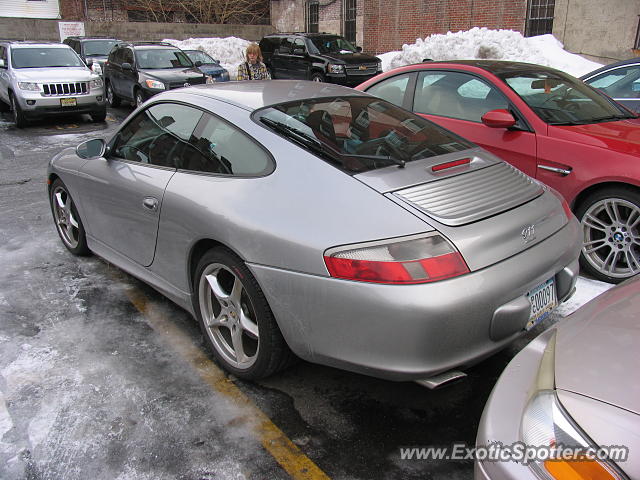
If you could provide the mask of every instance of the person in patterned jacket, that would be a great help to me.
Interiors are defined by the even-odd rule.
[[[266,66],[263,62],[263,59],[260,48],[257,44],[252,43],[247,47],[246,54],[246,62],[241,63],[238,67],[237,80],[270,80],[271,76]]]

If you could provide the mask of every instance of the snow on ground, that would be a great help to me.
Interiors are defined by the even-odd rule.
[[[614,286],[614,285],[580,276],[578,279],[576,286],[576,291],[570,299],[558,307],[557,312],[562,317],[566,316],[572,313],[581,306],[605,291]]]
[[[376,55],[382,60],[384,71],[401,66],[419,62],[427,58],[434,60],[488,59],[519,61],[544,65],[553,67],[576,76],[580,76],[602,66],[563,49],[563,44],[550,34],[533,37],[524,37],[521,33],[510,30],[494,30],[475,27],[470,30],[444,34],[435,34],[423,39],[418,38],[414,44],[404,44],[401,51],[394,51]],[[219,61],[229,71],[231,78],[235,78],[238,65],[244,61],[244,53],[249,41],[234,36],[224,38],[193,38],[182,41],[171,39],[163,40],[184,49],[201,49]]]
[[[171,39],[162,40],[172,44],[184,50],[201,50],[207,53],[214,59],[219,61],[222,66],[229,71],[230,78],[235,79],[237,74],[237,69],[239,64],[245,61],[244,53],[247,47],[251,42],[237,37],[228,37],[224,38],[192,38],[182,41]]]

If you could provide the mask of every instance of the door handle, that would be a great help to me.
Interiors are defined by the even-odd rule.
[[[539,165],[538,168],[556,173],[558,173],[564,176],[565,176],[569,175],[572,171],[571,167],[570,169],[565,169],[544,165]]]
[[[144,198],[142,203],[144,208],[152,211],[156,211],[159,203],[157,199],[153,197],[147,197],[145,198]]]

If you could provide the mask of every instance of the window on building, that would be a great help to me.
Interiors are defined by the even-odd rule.
[[[345,38],[352,43],[356,43],[356,0],[345,0],[344,33]]]
[[[319,2],[315,0],[311,0],[308,4],[308,26],[307,31],[313,33],[319,33]]]
[[[525,34],[527,36],[533,36],[552,33],[554,16],[555,0],[529,0],[527,15],[527,20]]]

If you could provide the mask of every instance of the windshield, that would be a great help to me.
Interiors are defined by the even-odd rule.
[[[542,120],[552,125],[584,124],[615,120],[634,117],[628,111],[610,101],[579,80],[560,72],[542,71],[538,72],[506,73],[500,76],[534,111]]]
[[[473,144],[439,127],[425,119],[378,98],[356,96],[311,99],[272,106],[258,112],[256,119],[270,128],[305,147],[313,147],[314,152],[325,153],[324,157],[346,172],[359,173],[434,156],[474,148]]]
[[[94,40],[90,41],[84,41],[84,52],[85,56],[108,56],[109,52],[117,42],[114,40]]]
[[[86,67],[85,65],[75,52],[70,48],[41,48],[13,48],[11,57],[13,68],[30,68],[53,67]]]
[[[136,61],[138,65],[138,68],[147,69],[168,69],[175,68],[194,67],[191,61],[184,52],[180,50],[164,49],[148,49],[146,50],[136,50]]]
[[[185,51],[190,60],[194,63],[198,61],[202,62],[202,64],[217,64],[214,59],[204,52],[200,51]]]
[[[357,51],[355,47],[343,37],[337,36],[321,35],[323,36],[310,36],[308,37],[319,53],[325,54],[330,53],[356,53]]]

